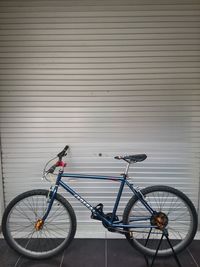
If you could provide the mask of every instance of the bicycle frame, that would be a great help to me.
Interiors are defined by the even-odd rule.
[[[119,205],[122,193],[125,185],[127,185],[130,189],[138,198],[145,207],[149,212],[151,216],[145,217],[139,217],[131,219],[131,222],[144,221],[149,220],[155,212],[149,205],[145,200],[140,190],[134,188],[132,184],[127,180],[127,175],[129,166],[127,166],[126,171],[123,175],[118,177],[108,176],[94,175],[76,174],[64,173],[63,168],[60,170],[56,180],[55,186],[53,188],[50,192],[50,199],[48,207],[46,212],[42,219],[42,221],[46,219],[50,211],[57,192],[59,186],[63,187],[63,188],[79,201],[95,215],[101,221],[105,223],[108,227],[113,228],[141,228],[141,223],[135,224],[130,224],[126,225],[121,221],[115,221],[114,219],[116,215],[117,209]],[[112,216],[110,220],[106,218],[99,211],[83,198],[74,190],[68,185],[64,182],[62,180],[63,177],[71,178],[84,179],[95,179],[100,180],[115,181],[120,183],[119,190],[113,207]],[[150,224],[144,228],[156,228]]]

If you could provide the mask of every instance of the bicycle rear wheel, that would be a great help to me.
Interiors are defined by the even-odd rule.
[[[164,229],[167,229],[174,251],[178,253],[185,249],[193,239],[197,230],[197,214],[194,206],[187,196],[178,190],[167,186],[154,186],[145,188],[141,191],[149,205],[156,211],[156,215],[150,215],[149,212],[135,195],[129,201],[124,211],[123,220],[123,224],[132,224],[141,228],[130,228],[128,233],[124,234],[131,245],[142,253],[149,256],[154,256]],[[173,253],[167,241],[163,240],[157,255],[163,257],[172,255]],[[142,219],[143,217],[150,218],[146,220]],[[138,219],[138,221],[134,221],[134,219]],[[153,226],[152,230],[149,229]]]
[[[40,189],[41,190],[32,190],[21,194],[12,200],[5,210],[2,221],[2,230],[6,241],[15,251],[27,257],[35,259],[42,259],[52,257],[67,247],[71,242],[74,237],[76,230],[76,216],[70,204],[60,194],[56,194],[53,205],[47,218],[43,223],[41,220],[48,206],[48,195],[49,191]]]

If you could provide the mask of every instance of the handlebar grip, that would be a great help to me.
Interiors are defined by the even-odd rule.
[[[66,153],[66,151],[70,148],[69,147],[67,144],[64,149]]]
[[[63,156],[65,156],[65,154],[69,147],[67,144],[64,149],[57,155],[59,158],[60,159],[62,159]]]

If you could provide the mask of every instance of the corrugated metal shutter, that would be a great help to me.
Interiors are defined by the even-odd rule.
[[[67,144],[71,147],[69,155],[69,170],[84,173],[109,174],[116,175],[122,173],[124,165],[113,159],[116,154],[147,153],[148,159],[131,169],[130,176],[134,176],[134,183],[143,187],[153,184],[168,184],[180,189],[186,193],[198,208],[199,181],[200,121],[200,78],[199,74],[200,60],[199,46],[200,42],[200,1],[147,1],[113,0],[94,1],[86,0],[80,1],[44,0],[36,1],[0,1],[0,75],[2,159],[4,188],[6,204],[17,194],[31,188],[49,187],[46,183],[40,181],[43,166],[48,159],[53,156]],[[118,188],[116,183],[83,180],[70,183],[87,199],[95,204],[105,202],[105,211],[110,211]],[[87,236],[96,229],[98,233],[104,233],[104,229],[96,222],[90,220],[88,211],[75,200],[69,198],[78,216],[79,235]],[[125,191],[120,209],[120,214],[131,194]]]

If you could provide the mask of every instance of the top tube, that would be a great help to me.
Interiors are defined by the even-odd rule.
[[[80,174],[64,173],[60,176],[62,177],[75,178],[92,179],[96,179],[117,181],[121,181],[125,179],[125,177],[123,176],[116,176],[118,177],[112,176],[106,176],[96,175]]]

